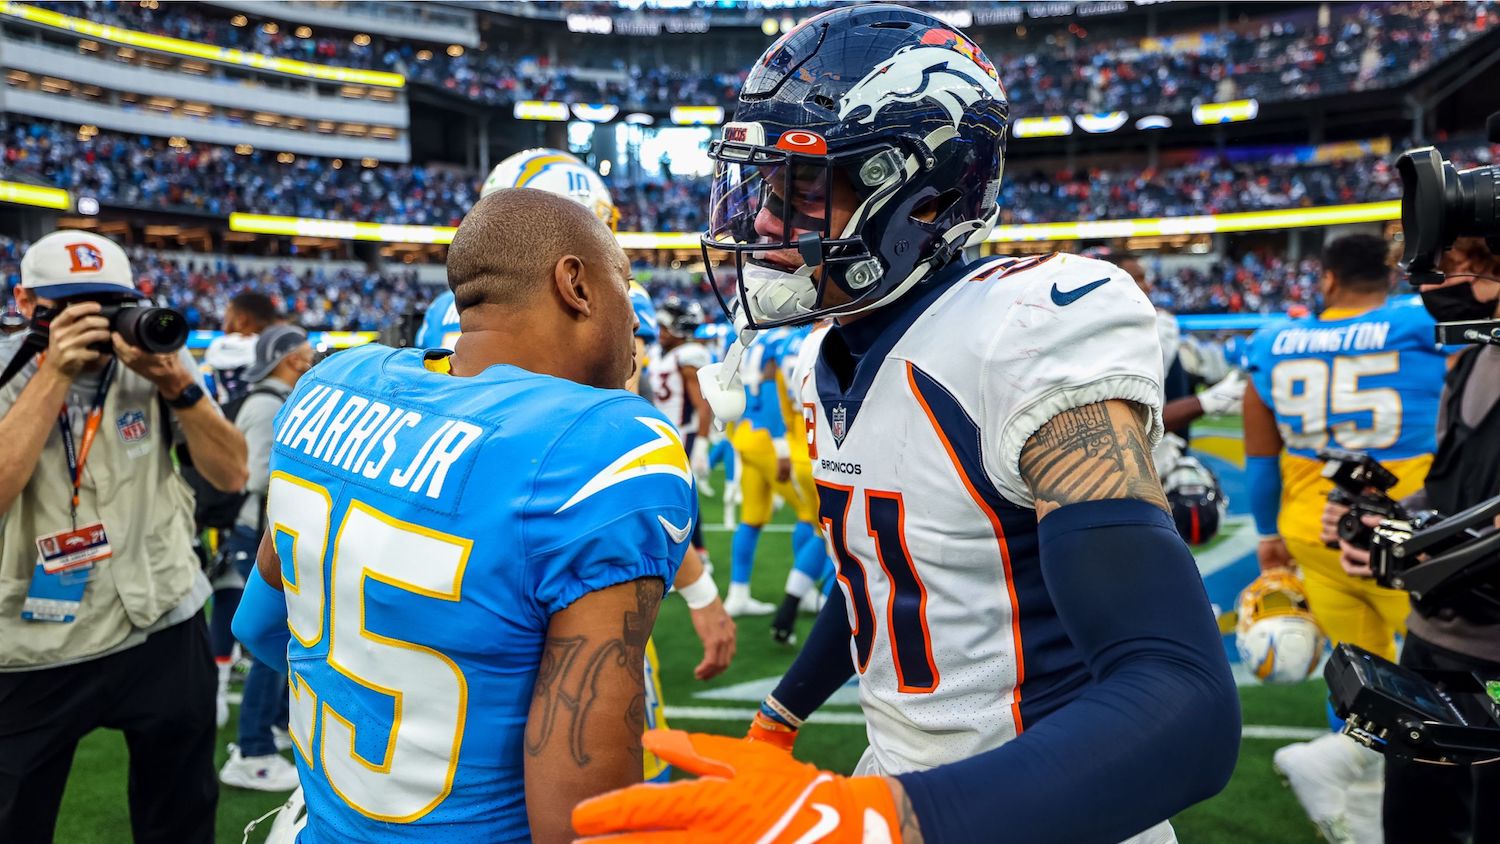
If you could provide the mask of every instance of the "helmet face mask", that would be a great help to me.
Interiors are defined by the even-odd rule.
[[[708,229],[701,238],[705,260],[722,303],[729,269],[749,328],[764,328],[862,312],[890,302],[947,265],[965,246],[982,240],[994,223],[1009,106],[991,65],[970,41],[933,17],[902,7],[873,4],[834,10],[815,17],[779,41],[757,63],[743,87],[735,117],[709,151],[716,164]],[[713,264],[714,252],[727,256],[716,275]]]

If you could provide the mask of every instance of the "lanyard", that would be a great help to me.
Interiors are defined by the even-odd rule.
[[[80,443],[76,447],[65,401],[59,413],[59,426],[72,483],[71,516],[73,529],[77,530],[77,511],[80,499],[79,495],[84,467],[94,439],[102,419],[103,406],[114,375],[116,363],[112,358],[102,372],[92,405],[86,419]]]

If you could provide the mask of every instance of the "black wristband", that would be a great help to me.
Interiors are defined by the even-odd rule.
[[[170,407],[180,410],[190,408],[204,398],[205,392],[199,384],[193,382],[183,390],[177,397],[165,400]]]

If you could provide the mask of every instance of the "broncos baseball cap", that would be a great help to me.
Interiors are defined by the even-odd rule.
[[[118,294],[140,297],[128,259],[123,249],[110,239],[85,231],[61,230],[47,235],[34,242],[21,258],[21,286],[42,298],[57,299],[88,294]]]
[[[244,371],[245,380],[252,383],[261,381],[268,377],[282,359],[308,341],[308,333],[300,327],[288,325],[274,325],[267,328],[258,335],[255,344],[255,362]]]

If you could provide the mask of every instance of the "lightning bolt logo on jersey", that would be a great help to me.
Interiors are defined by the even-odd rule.
[[[518,842],[530,838],[523,787],[523,735],[549,618],[589,592],[648,576],[671,583],[685,548],[673,528],[692,524],[694,497],[687,461],[674,428],[641,398],[496,365],[469,379],[429,370],[422,351],[369,346],[342,352],[304,375],[277,419],[267,517],[281,564],[293,640],[290,647],[291,733],[310,818],[300,842],[386,841],[392,837]]]

